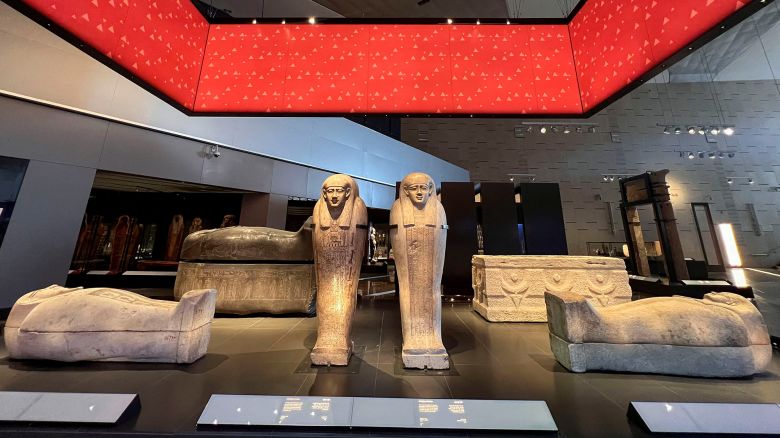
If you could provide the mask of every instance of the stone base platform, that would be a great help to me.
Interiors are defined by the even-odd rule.
[[[434,351],[404,350],[402,352],[402,360],[405,368],[439,370],[445,370],[450,368],[449,356],[446,350]]]

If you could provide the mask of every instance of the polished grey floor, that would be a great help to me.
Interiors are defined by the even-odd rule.
[[[139,393],[141,401],[141,413],[112,428],[89,429],[93,432],[159,433],[204,436],[204,431],[195,431],[196,422],[211,393],[297,395],[543,400],[547,402],[560,430],[560,437],[616,437],[649,436],[625,417],[630,401],[722,402],[780,403],[780,356],[776,353],[767,373],[748,379],[704,379],[666,376],[605,373],[571,374],[557,364],[549,348],[546,324],[489,324],[465,304],[446,304],[442,313],[444,341],[452,359],[453,369],[445,372],[405,371],[400,364],[401,327],[397,301],[391,297],[361,300],[355,320],[354,335],[357,354],[348,368],[311,369],[307,356],[316,339],[316,318],[294,317],[223,317],[215,319],[208,355],[191,366],[110,363],[66,364],[10,361],[0,345],[0,390]],[[765,306],[777,305],[774,299],[780,291],[780,279],[747,270],[745,274],[758,283]],[[26,425],[0,426],[0,434],[12,435],[41,429]],[[46,429],[44,436],[69,429]]]

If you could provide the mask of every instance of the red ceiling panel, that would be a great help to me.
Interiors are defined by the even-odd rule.
[[[581,113],[582,109],[572,53],[572,48],[567,27],[555,25],[556,26],[531,26],[529,36],[529,44],[531,52],[531,62],[534,68],[533,75],[538,104],[538,112],[542,113],[565,114]]]
[[[28,4],[34,7],[63,28],[119,64],[127,70],[186,108],[193,108],[208,24],[189,0],[26,0]]]
[[[510,114],[578,114],[591,111],[751,1],[747,0],[589,0],[568,24],[490,25],[258,24],[209,25],[189,0],[24,0],[31,7],[187,109],[207,113],[277,113]]]
[[[596,0],[587,2],[570,24],[570,28],[584,110],[588,111],[637,79],[745,5],[748,1],[734,0]]]
[[[449,112],[452,104],[449,32],[449,26],[413,25],[374,25],[369,27],[370,31],[369,44],[369,81],[368,92],[369,96],[365,112],[380,113],[434,113]]]
[[[287,37],[288,29],[272,25],[238,25],[228,26],[213,25],[209,31],[207,48],[204,57],[195,110],[210,112],[284,112],[284,100],[287,57]]]
[[[534,113],[538,111],[537,97],[534,85],[533,68],[530,62],[531,56],[529,44],[529,26],[485,25],[483,26],[453,26],[450,39],[452,48],[452,86],[454,113]]]

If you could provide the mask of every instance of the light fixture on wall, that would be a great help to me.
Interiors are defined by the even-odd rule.
[[[559,133],[568,134],[575,133],[579,134],[586,133],[597,133],[598,124],[592,123],[569,122],[565,123],[535,122],[522,122],[519,127],[525,127],[529,133],[533,131],[534,128],[537,128],[541,134],[553,133],[554,134]]]
[[[675,151],[679,153],[679,157],[687,159],[692,160],[696,158],[705,159],[703,158],[712,159],[716,159],[735,158],[735,152],[727,151]]]
[[[602,182],[614,182],[615,180],[619,180],[622,177],[632,176],[634,174],[624,174],[611,173],[607,174],[602,174]]]
[[[663,133],[667,135],[673,133],[678,135],[684,131],[693,136],[697,134],[702,135],[708,134],[714,136],[722,134],[728,136],[732,136],[735,132],[735,128],[731,126],[701,124],[692,124],[656,124],[663,129]]]
[[[725,250],[726,260],[729,267],[742,267],[742,262],[735,236],[732,224],[728,223],[717,224],[721,242]]]
[[[515,183],[526,182],[535,182],[536,174],[511,173],[506,176],[509,176],[510,181]]]
[[[727,176],[726,179],[727,184],[732,185],[735,183],[735,180],[745,180],[745,182],[749,185],[753,185],[755,182],[754,178],[750,177],[742,176]]]

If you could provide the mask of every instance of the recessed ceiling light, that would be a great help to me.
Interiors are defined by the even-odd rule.
[[[315,17],[311,17],[308,19],[308,23],[310,24],[314,24],[316,23],[316,19]]]
[[[447,21],[448,24],[453,24],[453,20],[450,18],[448,18]]]

